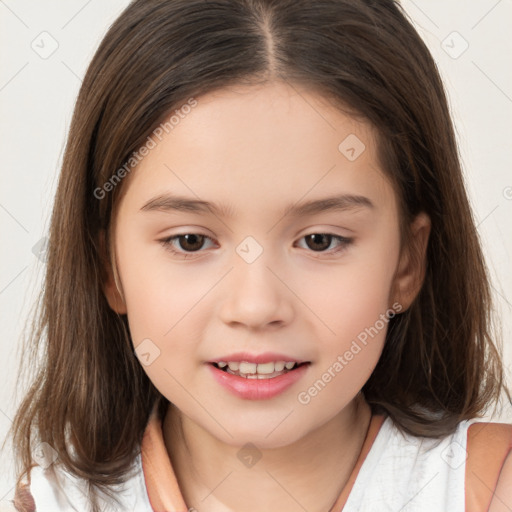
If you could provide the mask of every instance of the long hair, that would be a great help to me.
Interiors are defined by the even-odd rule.
[[[97,192],[135,153],[164,119],[191,99],[234,84],[259,84],[280,80],[317,91],[346,113],[366,120],[377,129],[379,164],[393,184],[400,208],[402,247],[408,246],[408,223],[418,212],[427,212],[432,222],[423,287],[409,309],[391,319],[381,358],[362,391],[374,411],[386,411],[401,430],[420,436],[440,437],[454,431],[458,422],[478,416],[506,390],[498,342],[493,332],[489,277],[465,188],[452,122],[443,85],[434,60],[399,4],[391,0],[134,0],[110,28],[92,59],[79,93],[71,123],[51,219],[45,281],[35,321],[27,339],[21,371],[30,373],[32,383],[18,410],[11,430],[20,481],[33,465],[32,452],[36,444],[46,442],[58,453],[59,463],[72,474],[85,479],[91,485],[91,494],[122,482],[137,453],[151,409],[156,405],[162,416],[168,403],[152,384],[134,354],[126,317],[112,312],[103,291],[107,265],[112,265],[111,223],[124,181],[100,198]],[[106,250],[99,241],[102,230],[107,234]]]

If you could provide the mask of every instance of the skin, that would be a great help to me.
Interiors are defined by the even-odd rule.
[[[425,251],[430,229],[429,217],[421,213],[412,224],[412,244],[400,254],[398,203],[393,187],[382,172],[376,154],[375,134],[368,124],[347,117],[314,92],[278,82],[257,86],[232,87],[197,98],[198,104],[145,158],[125,180],[115,221],[114,238],[120,290],[111,275],[104,288],[112,309],[127,316],[135,348],[148,337],[161,353],[145,370],[156,387],[172,404],[163,423],[164,439],[187,506],[202,512],[236,510],[251,512],[265,510],[325,512],[334,504],[356,463],[370,420],[370,409],[360,391],[375,367],[383,347],[387,325],[307,404],[299,403],[297,394],[308,389],[351,345],[352,341],[398,301],[403,313],[419,291],[424,275]],[[303,378],[278,396],[267,400],[242,400],[215,382],[206,362],[243,349],[252,353],[281,352],[312,363]],[[333,211],[293,218],[283,217],[282,210],[289,204],[331,196],[337,193],[357,194],[369,198],[375,207]],[[158,194],[170,192],[230,206],[233,217],[177,211],[141,211],[141,207]],[[190,233],[206,234],[203,246],[188,258],[173,254],[160,243],[165,237]],[[248,235],[254,238],[264,251],[249,265],[235,250]],[[356,134],[366,149],[352,162],[337,147],[349,134]],[[236,455],[248,441],[257,446],[262,458],[252,467],[246,468]],[[305,236],[316,233],[329,233],[354,239],[335,254],[340,243],[334,238],[307,245]],[[182,239],[171,244],[184,255],[190,246]],[[410,257],[413,248],[421,257]]]

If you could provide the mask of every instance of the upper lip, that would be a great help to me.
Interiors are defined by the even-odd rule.
[[[252,354],[245,352],[238,352],[208,361],[209,363],[228,362],[244,362],[260,364],[271,362],[283,361],[286,362],[295,362],[299,364],[307,361],[295,358],[295,357],[279,353],[267,352],[259,354]]]

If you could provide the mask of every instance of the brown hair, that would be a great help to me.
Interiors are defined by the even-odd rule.
[[[145,141],[158,124],[187,100],[226,86],[281,80],[313,89],[347,112],[366,120],[377,129],[380,165],[395,187],[402,218],[402,247],[407,246],[407,224],[421,211],[428,213],[432,222],[423,287],[410,308],[391,319],[382,356],[362,392],[375,411],[386,411],[400,428],[415,435],[440,436],[453,432],[458,422],[481,415],[492,401],[497,403],[502,389],[506,391],[497,341],[493,341],[492,312],[489,279],[465,189],[447,98],[434,60],[399,4],[390,0],[134,0],[107,32],[88,69],[76,103],[60,177],[50,227],[46,278],[37,317],[24,352],[25,371],[35,375],[12,426],[15,453],[22,470],[18,483],[31,466],[33,445],[44,441],[56,450],[64,467],[99,491],[121,481],[136,456],[151,408],[157,403],[162,416],[168,404],[148,378],[134,354],[126,317],[112,312],[103,293],[107,262],[112,260],[111,250],[101,251],[100,234],[105,229],[107,241],[123,181],[100,201],[94,195]],[[65,444],[68,436],[75,453]]]

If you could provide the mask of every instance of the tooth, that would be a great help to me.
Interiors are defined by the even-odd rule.
[[[227,362],[221,361],[220,361],[216,364],[221,368],[223,368],[227,366]]]
[[[243,375],[248,379],[257,379],[259,378],[257,374],[249,374],[247,375]]]
[[[285,365],[285,366],[287,369],[291,369],[295,364],[295,362],[287,362]]]
[[[257,373],[256,372],[257,365],[255,363],[241,362],[238,369],[239,369],[240,373],[251,374]]]
[[[257,373],[265,375],[270,374],[274,372],[274,362],[268,362],[270,363],[258,364],[257,367]]]
[[[230,370],[234,371],[238,371],[239,369],[240,364],[237,362],[229,362],[228,365]]]
[[[283,361],[279,361],[274,363],[275,370],[276,372],[281,371],[283,370],[285,366],[285,362]]]

